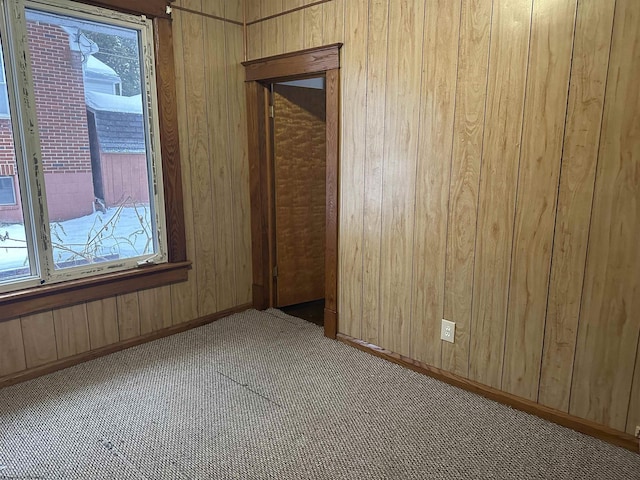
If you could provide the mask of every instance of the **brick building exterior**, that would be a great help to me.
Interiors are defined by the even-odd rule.
[[[126,161],[113,162],[114,166],[103,157],[105,153],[96,135],[96,125],[91,124],[94,152],[91,148],[82,61],[82,54],[70,47],[70,34],[59,26],[37,21],[28,21],[27,25],[41,146],[43,167],[50,221],[61,221],[86,215],[94,212],[96,192],[93,186],[112,185],[118,181],[111,176],[117,173],[117,177],[132,182],[131,176],[141,168],[146,168],[146,155],[144,149],[144,130],[142,134],[142,150],[119,152],[111,148],[107,153]],[[0,118],[0,176],[16,176],[16,166],[10,118]],[[0,222],[20,222],[22,217],[16,177],[14,177],[17,205],[0,205]],[[131,195],[131,202],[148,202],[148,188],[146,184],[131,189],[142,193]],[[112,205],[125,194],[111,188],[107,206]],[[146,183],[146,174],[136,176]],[[142,125],[142,115],[135,115],[139,120]]]

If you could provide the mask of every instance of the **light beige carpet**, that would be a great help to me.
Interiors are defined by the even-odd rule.
[[[640,479],[640,456],[431,379],[323,337],[321,328],[273,310],[266,312],[249,311],[191,331],[105,357],[26,383],[0,390],[0,479],[16,478],[27,479],[345,479],[378,478],[401,479],[565,479]]]

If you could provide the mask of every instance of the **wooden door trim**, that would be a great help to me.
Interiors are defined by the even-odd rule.
[[[343,44],[337,43],[330,45],[312,48],[289,53],[242,62],[245,69],[245,81],[265,81],[305,75],[318,75],[330,70],[339,69],[339,50]]]
[[[324,76],[326,83],[326,223],[324,332],[328,338],[336,338],[338,317],[337,300],[338,276],[338,212],[339,132],[339,83],[339,50],[342,44],[335,44],[323,47],[245,62],[248,134],[248,154],[250,178],[252,254],[253,280],[253,306],[257,309],[264,309],[273,306],[272,255],[274,226],[272,221],[273,199],[273,188],[271,181],[268,124],[268,84],[277,80],[313,76]]]

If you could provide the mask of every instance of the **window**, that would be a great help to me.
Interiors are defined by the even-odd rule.
[[[17,196],[22,209],[18,212],[0,212],[0,291],[7,291],[135,268],[139,265],[167,262],[166,231],[160,151],[152,22],[146,18],[63,0],[5,0],[4,21],[0,27],[3,54],[2,75],[8,82],[0,86],[7,95],[9,118],[5,129],[0,122],[0,169],[5,164],[17,172]]]
[[[11,176],[0,176],[0,205],[16,205],[16,199],[14,185],[14,178]]]
[[[0,117],[7,117],[9,114],[9,107],[7,90],[6,83],[6,79],[4,69],[0,69]],[[3,54],[0,48],[0,63],[4,64]]]

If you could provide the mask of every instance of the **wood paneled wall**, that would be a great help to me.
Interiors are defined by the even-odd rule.
[[[173,26],[186,232],[188,257],[193,263],[188,282],[128,294],[0,323],[0,380],[5,376],[146,334],[249,303],[252,297],[250,222],[245,102],[243,60],[243,26],[176,9],[173,13]],[[174,4],[194,11],[242,21],[242,4],[234,0],[179,0]]]
[[[626,0],[336,0],[248,26],[249,59],[340,41],[344,43],[341,54],[342,90],[339,253],[339,332],[561,411],[630,433],[640,422],[640,248],[640,103],[640,1]],[[306,3],[293,0],[247,0],[247,20],[251,22]],[[438,340],[442,317],[456,322],[456,343],[450,344]]]

